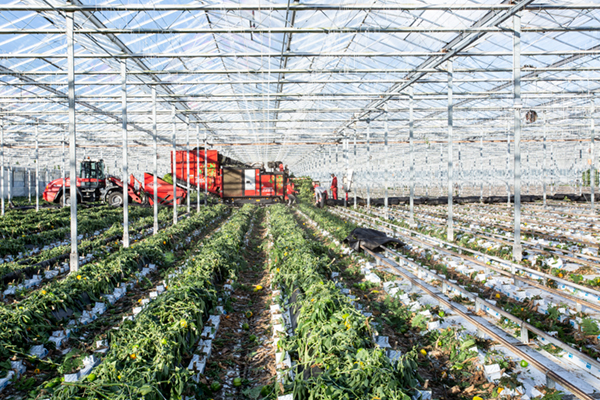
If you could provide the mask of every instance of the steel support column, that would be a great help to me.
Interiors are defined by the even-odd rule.
[[[121,60],[121,100],[122,122],[123,154],[122,168],[123,190],[123,247],[127,248],[130,244],[129,239],[128,202],[128,185],[129,181],[128,170],[128,157],[127,106],[127,60]]]
[[[187,177],[186,181],[187,189],[187,213],[190,214],[190,192],[191,194],[190,185],[190,165],[189,160],[190,156],[189,145],[189,131],[190,127],[189,122],[189,116],[187,116],[186,119],[186,161]]]
[[[389,217],[389,206],[388,197],[389,175],[389,165],[388,160],[389,156],[388,135],[388,118],[389,116],[387,112],[387,103],[384,108],[385,109],[384,132],[384,161],[385,165],[384,172],[384,210],[385,208],[384,214],[387,220]]]
[[[68,123],[69,139],[70,167],[70,187],[71,241],[70,264],[70,271],[74,272],[78,270],[78,256],[77,239],[78,235],[77,218],[77,192],[76,179],[77,175],[76,154],[76,129],[75,106],[75,82],[74,41],[73,27],[74,23],[74,12],[66,12],[66,19],[67,54],[68,74],[68,105],[69,125]]]
[[[367,178],[366,182],[367,192],[367,208],[370,208],[370,190],[371,170],[371,164],[370,141],[370,119],[367,119],[366,139],[367,163],[366,167],[367,169]]]
[[[354,160],[353,164],[356,169],[357,163],[357,137],[356,124],[354,127]],[[358,208],[357,207],[357,193],[356,191],[357,189],[355,184],[353,190],[354,205],[354,209]]]
[[[196,124],[196,175],[197,207],[197,212],[200,212],[200,190],[199,181],[200,173],[199,154],[200,150],[199,149],[199,126],[200,125]]]
[[[596,175],[595,164],[595,154],[594,150],[595,138],[595,123],[593,113],[594,115],[595,109],[594,100],[592,100],[592,104],[590,112],[590,156],[591,160],[590,167],[590,189],[591,209],[591,213],[594,214],[595,210],[595,179]]]
[[[542,173],[543,195],[543,203],[544,209],[547,205],[546,198],[547,187],[546,186],[546,173],[547,173],[546,169],[547,147],[546,143],[547,125],[547,118],[546,113],[544,110],[543,139],[543,150]]]
[[[157,176],[158,172],[158,142],[157,119],[157,112],[156,89],[154,86],[152,89],[152,111],[153,133],[154,158],[153,175],[153,206],[154,210],[153,233],[154,235],[158,234],[159,227],[158,220],[158,201],[157,190],[158,180]]]
[[[513,257],[518,263],[522,258],[522,251],[520,231],[521,211],[521,154],[520,149],[521,127],[521,59],[520,55],[521,47],[521,17],[518,15],[513,15],[513,25],[514,29],[513,36],[513,54],[514,114],[514,165],[513,169],[514,179],[514,234]]]
[[[207,165],[208,151],[207,149],[208,145],[207,140],[207,131],[204,131],[204,167],[205,197],[205,207],[209,206],[208,205],[208,180]]]
[[[414,215],[414,193],[415,189],[414,174],[414,145],[413,141],[414,137],[414,115],[413,111],[414,91],[412,85],[409,89],[409,145],[410,179],[409,177],[410,185],[410,220],[409,222],[411,226],[415,226]]]
[[[5,178],[4,169],[4,118],[0,122],[0,210],[1,216],[5,216],[5,203],[4,198],[5,194],[4,189],[4,182]]]
[[[176,167],[176,111],[175,106],[172,106],[172,143],[173,147],[171,161],[171,167],[173,186],[173,199],[172,197],[173,205],[173,225],[177,224],[177,195],[176,190],[177,186]]]
[[[448,178],[447,176],[448,184],[448,206],[447,229],[447,241],[454,241],[453,214],[453,63],[450,59],[448,63],[448,108],[447,112],[448,116]]]
[[[61,168],[62,188],[62,206],[65,207],[66,205],[65,199],[66,193],[66,166],[65,147],[66,137],[63,133],[63,137],[61,142],[62,152],[62,164]]]
[[[35,191],[36,199],[36,212],[40,211],[39,210],[39,129],[37,124],[35,127],[35,173],[36,179],[35,177],[36,187]]]

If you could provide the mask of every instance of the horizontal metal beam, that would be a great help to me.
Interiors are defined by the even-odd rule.
[[[235,143],[212,143],[215,145],[227,147],[244,146],[304,146],[327,145],[339,145],[341,142],[337,141],[283,142],[257,142]],[[123,147],[118,144],[77,144],[77,148],[114,148],[119,149]],[[546,142],[558,142],[562,143],[575,142],[590,142],[590,138],[584,138],[580,139],[546,139]],[[447,141],[425,140],[414,139],[413,144],[447,144]],[[33,149],[36,145],[17,145],[5,143],[5,146],[15,149]],[[498,139],[494,140],[484,140],[483,143],[496,144],[506,144],[506,139]],[[478,144],[482,142],[478,139],[476,140],[455,140],[454,143]],[[409,140],[399,140],[394,141],[388,141],[388,145],[397,144],[409,145]],[[63,148],[59,145],[51,145],[41,146],[40,144],[39,148],[56,149]],[[371,140],[369,144],[376,145],[385,145],[384,141]],[[528,139],[522,139],[522,142],[531,143],[540,143],[540,140]],[[185,148],[185,141],[181,141],[176,146],[180,148]],[[174,145],[168,142],[168,144],[159,145],[157,146],[170,148]],[[147,146],[129,144],[128,147],[145,147]],[[357,145],[365,145],[366,141],[357,141]]]
[[[445,52],[404,52],[393,51],[389,52],[278,52],[262,53],[258,52],[250,53],[191,53],[186,52],[178,53],[136,53],[128,54],[124,53],[98,54],[93,54],[83,53],[74,55],[76,59],[111,59],[118,58],[122,59],[139,58],[181,58],[185,59],[192,58],[268,58],[295,57],[350,57],[354,58],[361,57],[369,58],[378,57],[421,57],[444,56]],[[524,52],[520,55],[529,57],[546,56],[585,55],[595,55],[600,54],[600,50],[575,50],[541,51],[536,51]],[[59,53],[0,53],[0,59],[24,59],[33,58],[56,59],[66,59],[66,55]],[[492,51],[488,52],[466,52],[456,53],[455,57],[491,57],[512,56],[512,52],[505,52]]]
[[[179,86],[202,85],[275,85],[279,83],[289,84],[385,84],[403,82],[408,82],[408,79],[365,79],[361,80],[353,79],[317,80],[285,79],[280,81],[257,79],[256,80],[206,81],[207,80],[196,81],[192,80],[186,81],[175,81],[145,82],[135,81],[127,82],[127,86]],[[547,78],[535,77],[523,78],[522,81],[539,82],[574,82],[583,81],[585,82],[600,81],[600,77],[570,77],[545,77]],[[473,78],[469,79],[454,79],[453,82],[457,83],[474,83],[509,82],[513,80],[509,78]],[[10,82],[0,81],[11,86],[37,86],[41,85],[66,86],[66,81],[38,82]],[[83,81],[76,82],[76,86],[120,86],[120,82],[102,81]],[[420,83],[439,83],[446,84],[448,79],[425,79],[417,81]]]
[[[429,68],[419,69],[412,69],[408,68],[396,69],[391,68],[347,69],[341,68],[339,69],[325,69],[321,70],[311,69],[244,69],[218,70],[138,70],[128,71],[128,75],[146,75],[150,74],[159,75],[232,75],[255,74],[275,74],[279,73],[292,74],[309,74],[313,75],[320,74],[370,74],[379,73],[384,74],[421,72],[432,74],[447,74],[446,70]],[[522,67],[522,71],[539,72],[577,72],[600,71],[600,67]],[[63,71],[7,71],[1,70],[0,75],[57,76],[62,76],[67,74]],[[489,73],[512,72],[512,68],[458,68],[453,71],[456,73]],[[119,75],[119,71],[77,71],[75,75],[80,76],[92,75],[99,76]]]
[[[424,33],[428,35],[436,33],[480,33],[484,32],[491,33],[510,33],[512,29],[494,26],[474,27],[459,27],[455,28],[435,27],[360,27],[308,27],[304,28],[292,27],[264,28],[160,28],[153,29],[145,28],[132,29],[116,28],[81,28],[74,30],[74,34],[87,35],[101,34],[106,35],[142,35],[159,34],[163,35],[172,34],[251,34],[255,35],[286,34],[355,34],[360,33],[371,34],[375,33],[396,34]],[[591,32],[600,30],[600,26],[577,26],[573,27],[548,26],[544,27],[532,27],[522,28],[521,33],[576,32]],[[13,29],[0,29],[0,35],[32,35],[64,35],[64,30],[53,28],[37,28]]]
[[[277,93],[234,93],[232,94],[209,94],[187,95],[162,95],[163,100],[183,101],[201,103],[235,102],[244,99],[251,102],[280,101],[341,101],[370,100],[380,98],[384,94],[372,93],[315,93],[299,94]],[[558,92],[523,92],[526,99],[530,97],[537,98],[584,98],[588,99],[596,97],[588,91]],[[56,104],[57,99],[67,99],[63,96],[47,96],[18,98],[7,96],[0,99],[6,104]],[[506,92],[495,92],[491,93],[483,92],[467,92],[456,94],[455,98],[484,98],[488,100],[511,100],[511,94]],[[91,103],[119,103],[118,96],[88,96],[78,96],[78,101],[85,101]],[[420,93],[414,95],[414,100],[443,100],[448,97],[438,93]],[[128,97],[128,103],[147,103],[149,97],[141,95]],[[400,94],[385,94],[389,98],[393,100],[407,100],[407,95]]]
[[[178,110],[177,115],[194,114],[230,114],[245,115],[253,113],[262,114],[277,112],[278,113],[340,113],[344,114],[351,113],[355,113],[364,110],[372,112],[384,112],[379,108],[367,108],[331,107],[333,108],[303,108],[285,109],[287,108],[273,109],[260,108],[254,109],[214,109],[192,110]],[[513,106],[480,106],[478,107],[457,107],[453,110],[466,111],[506,111],[513,110]],[[0,111],[0,115],[10,116],[11,115],[48,115],[48,111]],[[413,111],[422,112],[446,111],[448,107],[415,107]],[[101,114],[81,110],[83,111],[78,111],[78,116],[83,115],[109,115],[119,113],[118,111],[107,111]],[[559,109],[564,109],[564,107],[554,106],[537,106],[532,108],[537,111],[544,110],[548,110],[556,112]],[[136,115],[150,115],[150,110],[144,111],[131,110],[127,114]],[[568,106],[569,110],[581,109],[582,110],[589,110],[589,105],[582,105],[580,106]],[[406,108],[388,108],[388,113],[397,112],[406,112]],[[171,112],[167,110],[161,110],[156,112],[159,115],[171,115]],[[51,115],[61,115],[67,113],[62,111],[52,111]]]
[[[339,3],[323,4],[301,4],[297,3],[285,4],[229,4],[209,5],[197,3],[179,4],[134,4],[62,5],[48,5],[38,4],[34,5],[13,3],[0,5],[0,11],[34,11],[38,12],[57,11],[145,11],[149,12],[172,11],[217,11],[221,12],[234,11],[260,11],[264,12],[277,11],[343,11],[391,11],[432,10],[505,10],[511,8],[511,4],[482,4],[464,3],[452,4],[448,3],[426,4],[358,4]],[[539,3],[525,7],[524,10],[557,10],[580,9],[600,9],[599,3],[565,3],[561,4],[547,3]]]

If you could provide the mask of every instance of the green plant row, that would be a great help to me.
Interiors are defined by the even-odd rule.
[[[432,319],[417,311],[429,310],[435,320],[442,323],[446,314],[437,306],[426,305],[415,311],[399,300],[398,296],[403,295],[404,291],[400,290],[393,297],[386,294],[382,302],[379,295],[383,290],[380,284],[368,282],[353,283],[353,291],[359,299],[364,299],[370,309],[378,313],[374,320],[380,324],[386,324],[395,331],[404,334],[413,330],[416,341],[412,343],[414,349],[419,349],[420,359],[423,368],[431,370],[433,364],[442,369],[430,383],[431,387],[438,385],[448,387],[455,387],[468,392],[473,382],[472,378],[479,373],[478,353],[475,349],[485,349],[485,365],[498,363],[506,374],[495,384],[479,381],[474,387],[476,391],[467,395],[455,393],[456,398],[472,398],[475,392],[480,399],[497,398],[504,389],[515,389],[521,385],[517,377],[516,364],[505,357],[502,352],[488,348],[492,341],[481,339],[471,334],[467,334],[464,327],[449,327],[445,329],[437,329],[427,330],[427,323]],[[350,223],[326,211],[309,206],[307,211],[314,211],[314,215],[318,215],[324,223],[331,227],[338,227],[345,229]],[[341,276],[353,280],[364,278],[357,264],[342,271]],[[377,272],[382,281],[396,281],[398,277],[389,273]],[[419,296],[415,293],[409,294],[410,301],[418,301]],[[363,258],[359,253],[353,256]],[[528,366],[523,361],[520,366]],[[319,227],[326,226],[318,222]]]
[[[316,222],[324,229],[334,236],[337,240],[342,241],[358,226],[351,222],[338,217],[326,211],[304,203],[299,205],[300,210]]]
[[[392,363],[383,350],[375,347],[372,339],[373,331],[369,318],[364,317],[353,305],[350,299],[342,294],[334,282],[325,280],[331,271],[327,248],[307,237],[285,206],[271,207],[270,222],[270,232],[273,238],[273,246],[270,253],[274,283],[281,286],[286,296],[290,297],[295,291],[298,295],[289,310],[298,315],[295,335],[281,340],[279,344],[297,362],[293,368],[293,380],[286,384],[286,390],[292,390],[296,400],[328,399],[409,399],[408,393],[416,386],[416,354],[412,352],[406,354],[397,362]]]
[[[29,250],[27,245],[41,246],[65,239],[69,235],[71,230],[70,226],[65,226],[57,228],[53,225],[51,225],[45,230],[41,230],[38,234],[28,230],[19,237],[3,239],[0,243],[0,256],[15,255],[21,252],[25,253]],[[91,234],[98,230],[108,228],[113,224],[122,221],[123,215],[122,209],[113,209],[106,210],[97,210],[91,211],[84,217],[78,219],[78,234]],[[147,210],[141,207],[135,207],[130,210],[130,218],[133,220],[144,216]],[[46,223],[53,224],[53,219]]]
[[[5,202],[5,215],[0,217],[4,227],[12,227],[24,224],[34,225],[51,217],[59,218],[70,215],[70,208],[57,207],[55,208],[40,208],[40,211],[36,211],[34,208],[26,210],[13,209],[7,208]],[[93,206],[86,208],[78,208],[78,212],[85,214],[87,211],[100,208],[109,209],[114,207],[106,205],[97,205],[101,203],[93,203]],[[28,203],[23,205],[33,205]],[[14,199],[12,203],[16,203]]]
[[[70,227],[70,208],[62,208],[58,210],[47,210],[41,209],[38,213],[33,210],[20,216],[7,214],[1,219],[2,225],[0,228],[0,235],[4,238],[17,238],[25,234],[27,235],[65,227]],[[101,214],[118,214],[119,209],[111,206],[100,206],[87,208],[78,209],[78,217],[84,218]]]
[[[88,252],[104,251],[108,254],[115,250],[120,246],[120,242],[110,243],[105,243],[108,239],[116,236],[122,238],[123,230],[122,223],[116,222],[108,230],[104,231],[101,235],[82,240],[78,244],[78,250],[79,254],[85,254]],[[10,273],[22,270],[32,265],[64,255],[68,255],[71,248],[70,244],[63,246],[58,246],[41,252],[27,259],[27,264],[22,264],[20,260],[6,263],[0,265],[0,279]],[[142,231],[146,227],[152,225],[153,221],[152,210],[147,208],[146,216],[140,218],[130,224],[130,235],[134,235],[138,230]],[[158,219],[160,225],[172,221],[172,210],[165,208],[159,210]],[[0,288],[4,287],[3,282],[0,282]]]
[[[170,280],[168,291],[149,304],[133,321],[127,321],[109,334],[110,350],[100,366],[96,368],[84,383],[62,383],[54,393],[54,399],[93,398],[106,398],[118,400],[141,399],[151,400],[166,399],[179,399],[186,395],[200,396],[211,391],[206,386],[196,383],[192,378],[193,373],[184,367],[200,337],[205,322],[217,303],[217,290],[212,282],[215,276],[234,276],[237,269],[245,265],[245,261],[241,255],[244,244],[244,237],[256,208],[247,204],[228,221],[222,229],[203,245],[200,251],[188,260],[186,269],[179,275]]]
[[[14,352],[22,352],[30,346],[46,342],[52,330],[59,328],[64,321],[56,321],[51,312],[59,309],[81,311],[86,296],[92,301],[99,301],[102,294],[110,293],[123,282],[127,282],[139,269],[141,265],[152,263],[160,268],[168,264],[168,253],[173,250],[177,244],[195,230],[206,228],[213,219],[229,212],[229,208],[223,205],[208,207],[170,227],[127,248],[122,248],[100,262],[86,264],[75,274],[71,274],[63,280],[50,283],[42,290],[35,291],[22,302],[0,309],[0,356],[5,357]]]

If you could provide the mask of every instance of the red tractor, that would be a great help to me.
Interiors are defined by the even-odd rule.
[[[123,202],[123,183],[121,179],[114,176],[105,176],[103,160],[94,161],[88,160],[81,161],[80,168],[80,173],[77,179],[77,203],[103,201],[114,206],[121,206]],[[145,173],[144,185],[131,174],[130,181],[127,185],[127,190],[129,198],[129,202],[144,205],[153,204],[153,175]],[[59,178],[49,183],[44,190],[43,197],[46,201],[54,203],[62,203],[63,189],[63,179]],[[157,195],[159,204],[168,205],[173,205],[173,187],[174,186],[157,177]],[[188,192],[180,188],[176,188],[176,204],[183,204]],[[64,190],[65,204],[70,205],[70,178],[66,178]]]

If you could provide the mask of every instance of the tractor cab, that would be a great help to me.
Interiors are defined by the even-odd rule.
[[[80,188],[85,189],[98,189],[106,187],[106,183],[104,169],[104,164],[103,160],[91,161],[88,156],[88,159],[81,162],[80,167],[79,179],[80,183]]]

